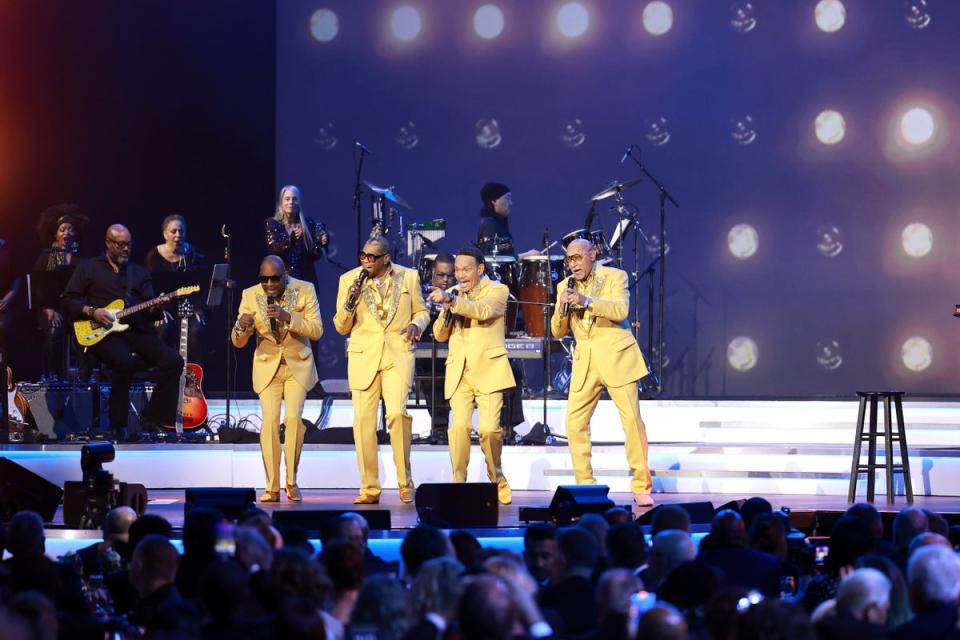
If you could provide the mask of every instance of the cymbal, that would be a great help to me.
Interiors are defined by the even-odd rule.
[[[384,196],[388,200],[400,206],[407,208],[412,208],[412,205],[409,203],[393,190],[395,187],[381,187],[368,181],[364,181],[364,184],[373,192]]]
[[[602,200],[614,196],[618,193],[631,188],[641,183],[642,179],[637,177],[636,179],[625,182],[614,182],[604,190],[592,196],[591,200],[596,201]]]

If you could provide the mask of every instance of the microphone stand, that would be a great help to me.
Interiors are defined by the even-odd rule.
[[[234,383],[231,362],[235,355],[231,339],[232,328],[231,317],[234,307],[234,284],[231,278],[232,272],[232,235],[228,231],[225,223],[221,230],[221,236],[225,239],[224,258],[227,267],[224,285],[226,290],[227,300],[225,315],[226,333],[228,342],[227,346],[226,369],[225,412],[224,426],[230,428],[232,388]]]
[[[552,376],[551,367],[552,345],[553,340],[550,319],[552,304],[555,299],[552,274],[550,268],[549,250],[550,246],[549,237],[549,227],[544,230],[543,242],[548,271],[546,280],[547,290],[547,301],[542,307],[544,322],[543,350],[544,356],[544,382],[542,416],[542,422],[545,444],[552,444],[553,437],[547,420],[549,395],[552,390]]]
[[[360,153],[360,157],[357,166],[354,189],[353,202],[353,208],[355,213],[357,240],[357,252],[359,253],[362,249],[362,223],[361,208],[362,186],[361,180],[364,157],[368,153],[365,147],[359,145]]]
[[[679,205],[665,187],[632,153],[633,149],[640,149],[635,145],[631,145],[627,152],[628,156],[638,165],[642,173],[655,185],[659,192],[659,256],[660,264],[659,287],[659,302],[658,345],[657,362],[658,376],[658,390],[662,392],[663,380],[663,369],[665,290],[665,260],[666,246],[665,203],[668,199],[678,209]]]

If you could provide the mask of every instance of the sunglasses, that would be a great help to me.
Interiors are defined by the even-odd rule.
[[[107,240],[119,249],[123,250],[124,249],[130,248],[134,245],[132,241],[118,241],[111,239]]]
[[[283,279],[283,275],[260,275],[259,278],[261,284],[270,283],[279,283]]]
[[[582,263],[584,256],[578,254],[575,254],[564,257],[564,262],[569,265]]]
[[[360,262],[369,261],[374,261],[379,259],[389,254],[388,253],[378,254],[366,253],[361,251],[358,255]]]

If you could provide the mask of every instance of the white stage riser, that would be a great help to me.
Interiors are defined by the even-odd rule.
[[[819,444],[852,445],[859,403],[852,401],[640,401],[650,443],[747,444]],[[904,412],[909,445],[914,446],[960,447],[960,403],[904,402]],[[591,440],[600,443],[623,443],[623,433],[618,414],[611,400],[604,400],[599,403],[591,423]],[[334,403],[327,423],[328,427],[351,427],[354,419],[350,401],[339,400]],[[564,436],[566,401],[553,400],[548,403],[547,421],[554,433]],[[524,400],[526,423],[517,427],[518,433],[526,433],[533,423],[543,421],[542,401]],[[430,431],[429,413],[424,409],[411,409],[414,434],[428,435]],[[232,408],[233,416],[259,415],[259,404],[254,400],[244,400]],[[315,421],[320,414],[321,402],[308,400],[303,417]],[[215,417],[224,413],[223,401],[210,401],[210,413]],[[879,424],[882,429],[882,405]],[[477,413],[472,418],[476,426]]]
[[[807,450],[765,446],[699,447],[695,446],[653,445],[650,449],[655,491],[669,493],[712,493],[754,495],[846,495],[850,465],[850,448],[812,446]],[[258,445],[126,445],[119,447],[115,461],[106,466],[118,480],[142,483],[149,488],[230,487],[263,487],[263,469]],[[503,470],[514,489],[552,492],[558,485],[574,483],[569,454],[565,447],[506,447],[503,452]],[[306,445],[301,460],[299,483],[303,489],[354,489],[360,486],[354,447],[345,445]],[[960,496],[960,459],[947,452],[919,448],[911,452],[913,486],[916,495]],[[56,484],[81,479],[78,447],[8,447],[1,455],[9,457]],[[621,446],[595,446],[593,462],[597,480],[617,492],[629,492],[631,487]],[[411,455],[415,483],[451,481],[449,454],[444,447],[415,446]],[[385,489],[397,488],[390,446],[380,447],[381,480]],[[478,446],[472,447],[468,481],[487,481],[484,461]],[[876,488],[878,496],[885,491],[884,478],[878,473]],[[861,476],[859,495],[865,494],[865,476]],[[897,475],[896,490],[902,492],[902,481]]]

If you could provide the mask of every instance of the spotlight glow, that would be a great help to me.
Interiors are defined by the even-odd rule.
[[[911,371],[918,372],[926,370],[931,366],[933,357],[932,346],[928,340],[919,336],[914,336],[907,339],[903,344],[901,348],[901,356],[904,366]]]
[[[759,235],[755,228],[748,224],[738,224],[731,228],[728,234],[728,247],[732,255],[739,259],[747,259],[754,255],[757,251],[759,246]]]
[[[906,142],[913,145],[919,145],[930,141],[934,134],[935,126],[933,117],[929,110],[921,107],[914,107],[905,112],[901,118],[900,125],[900,132]]]
[[[901,235],[903,248],[907,255],[916,258],[920,258],[929,254],[932,249],[933,236],[932,231],[928,225],[919,222],[910,224],[904,228]]]
[[[310,21],[310,28],[312,36],[319,42],[328,42],[332,40],[337,36],[339,29],[339,23],[337,15],[331,10],[327,9],[319,9],[312,14]]]
[[[820,0],[815,8],[814,16],[817,25],[823,32],[832,33],[838,31],[843,27],[846,19],[846,10],[841,0]]]
[[[473,21],[474,29],[477,35],[484,39],[489,40],[494,39],[502,33],[505,24],[504,15],[500,8],[491,4],[487,4],[478,8],[474,14]]]
[[[672,28],[673,20],[673,13],[671,8],[667,3],[660,0],[656,0],[646,5],[642,13],[642,21],[645,30],[652,35],[657,36],[665,34]]]
[[[570,2],[561,6],[556,15],[557,27],[561,34],[569,38],[577,38],[583,35],[586,31],[589,25],[590,18],[587,9],[580,2]]]
[[[751,337],[740,336],[733,339],[729,344],[727,350],[727,357],[729,365],[736,371],[747,371],[754,368],[758,362],[759,352],[757,344]]]
[[[401,41],[410,41],[416,38],[419,34],[422,28],[422,20],[420,14],[415,8],[408,6],[403,6],[395,10],[391,17],[391,29],[394,36]]]
[[[815,133],[818,140],[825,145],[833,145],[838,143],[844,138],[846,125],[843,117],[839,112],[832,110],[827,110],[820,113],[815,120]]]

